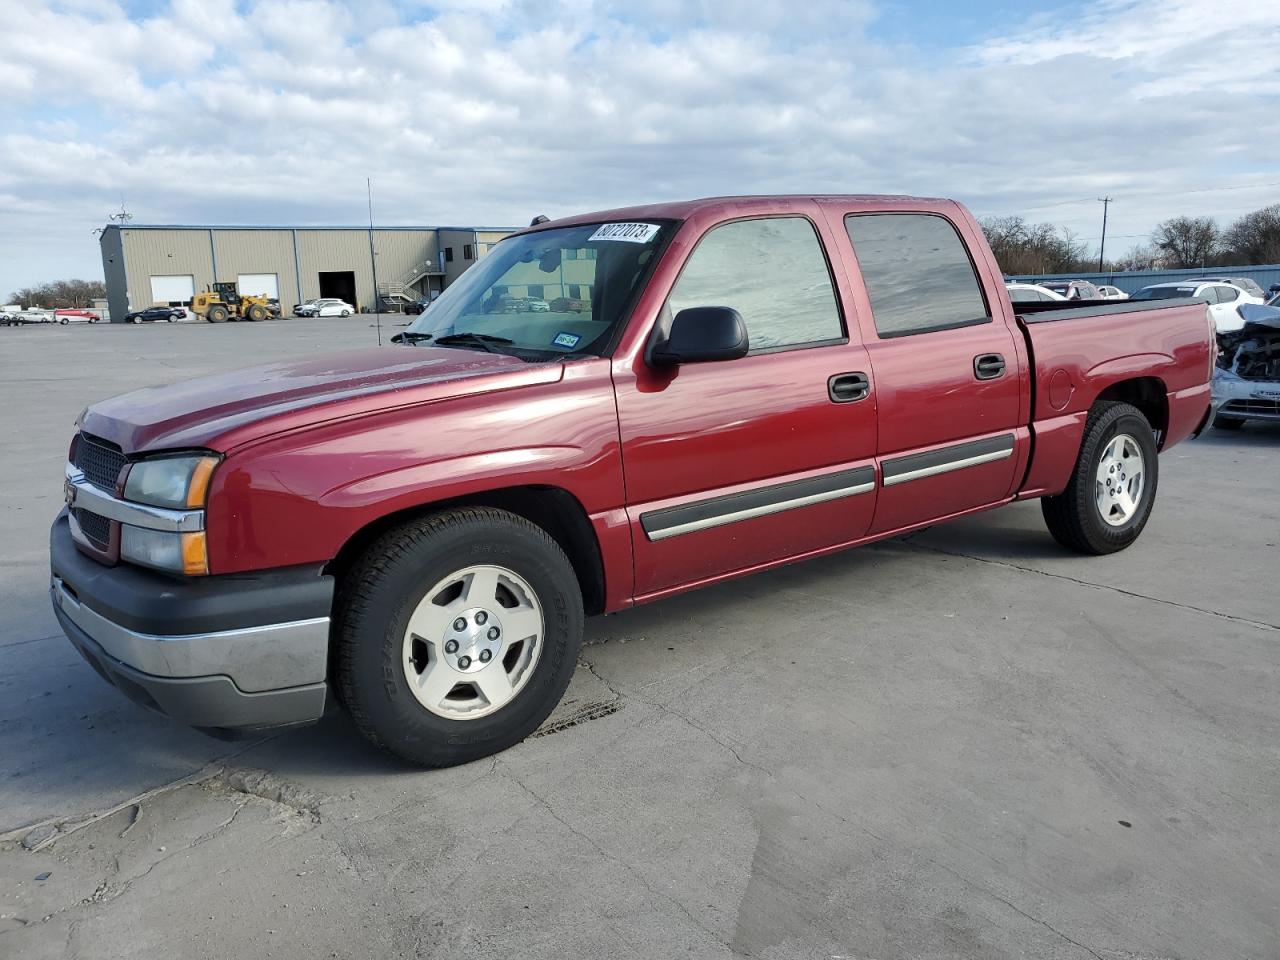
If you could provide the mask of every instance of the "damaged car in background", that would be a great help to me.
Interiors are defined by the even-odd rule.
[[[1280,307],[1244,303],[1237,310],[1241,323],[1228,329],[1219,323],[1217,334],[1219,356],[1212,383],[1215,427],[1221,429],[1239,429],[1246,420],[1263,420],[1280,421]]]

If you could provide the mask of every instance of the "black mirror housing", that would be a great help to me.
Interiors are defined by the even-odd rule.
[[[652,353],[653,362],[660,365],[671,365],[739,359],[747,355],[749,343],[746,325],[737,310],[724,306],[704,306],[683,309],[674,317],[667,339],[655,347]]]

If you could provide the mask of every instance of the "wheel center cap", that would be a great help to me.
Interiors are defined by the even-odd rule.
[[[503,631],[500,621],[493,611],[484,607],[474,607],[461,612],[450,624],[444,634],[441,642],[444,661],[461,673],[474,673],[482,669],[498,657],[503,643]]]

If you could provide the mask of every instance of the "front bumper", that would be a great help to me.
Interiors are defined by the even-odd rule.
[[[74,547],[65,510],[51,529],[51,597],[56,615],[68,638],[95,670],[132,700],[186,724],[216,732],[243,733],[316,721],[323,713],[327,694],[326,674],[333,581],[314,567],[280,569],[253,574],[179,580],[126,565],[106,567],[84,556]]]
[[[1261,420],[1280,421],[1280,381],[1258,380],[1248,380],[1218,370],[1212,381],[1212,414],[1243,420]]]

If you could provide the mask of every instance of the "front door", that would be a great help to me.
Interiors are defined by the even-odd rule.
[[[877,386],[881,483],[872,533],[880,533],[941,518],[975,507],[996,503],[1010,496],[1026,433],[1021,425],[1023,369],[1016,337],[990,292],[984,293],[964,242],[951,221],[936,213],[892,213],[847,214],[843,219],[869,301],[873,329],[862,328]]]
[[[659,367],[643,360],[615,364],[615,382],[635,564],[635,593],[642,597],[856,539],[866,533],[874,508],[875,413],[866,353],[855,336],[848,338],[824,249],[813,221],[810,214],[729,221],[709,228],[689,254],[661,312],[658,325],[666,327],[682,308],[729,305],[741,313],[749,333],[750,355],[737,360]]]

